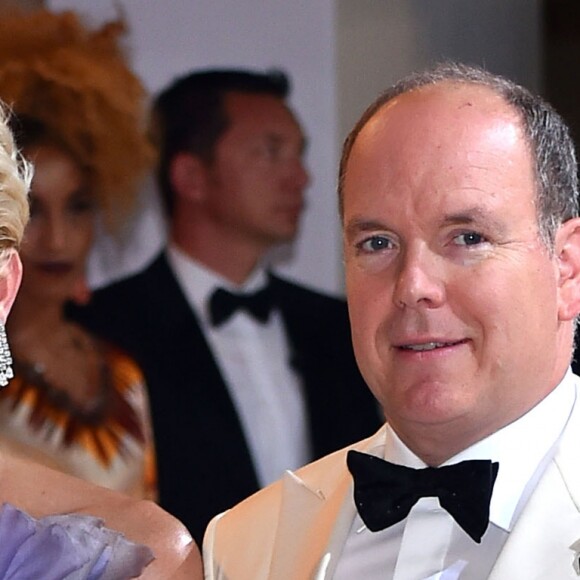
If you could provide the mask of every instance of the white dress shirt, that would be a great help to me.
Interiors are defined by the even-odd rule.
[[[474,542],[439,504],[438,498],[421,498],[404,520],[380,532],[370,532],[357,514],[354,520],[334,575],[334,580],[350,580],[354,578],[406,580],[483,580],[487,578],[523,507],[552,456],[575,403],[575,378],[570,369],[561,383],[542,401],[521,418],[448,460],[444,465],[449,465],[470,459],[489,459],[500,463],[490,505],[490,524],[479,545]],[[393,463],[415,468],[423,468],[427,465],[407,448],[387,424],[386,444],[369,451]]]
[[[241,423],[253,459],[260,485],[264,486],[280,478],[286,469],[295,469],[311,460],[310,438],[304,397],[300,378],[289,364],[290,350],[281,313],[275,307],[265,325],[243,310],[237,311],[225,322],[217,327],[212,326],[209,315],[209,299],[218,286],[234,292],[255,292],[267,284],[267,276],[263,269],[256,270],[242,286],[236,286],[190,258],[173,245],[168,249],[168,260],[185,295],[198,320],[223,377]]]

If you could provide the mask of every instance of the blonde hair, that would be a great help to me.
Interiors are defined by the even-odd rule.
[[[146,135],[145,92],[140,82],[130,69],[119,43],[120,36],[126,31],[121,21],[109,23],[94,31],[88,30],[74,12],[51,13],[45,9],[33,12],[2,14],[0,18],[0,98],[12,108],[16,116],[37,121],[46,129],[46,134],[67,151],[87,174],[88,184],[104,214],[106,223],[113,229],[122,222],[131,208],[137,191],[143,177],[154,161],[154,151]]]
[[[6,250],[19,248],[29,216],[28,194],[32,175],[32,167],[19,153],[16,147],[13,136],[8,124],[8,114],[4,106],[0,102],[0,255],[5,254]]]

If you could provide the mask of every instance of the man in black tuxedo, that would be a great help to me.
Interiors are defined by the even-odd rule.
[[[74,317],[131,353],[143,367],[149,389],[158,462],[160,504],[186,524],[199,543],[209,519],[279,477],[285,469],[293,468],[370,434],[381,423],[376,404],[366,389],[353,358],[346,303],[280,279],[262,266],[264,256],[274,245],[294,239],[303,207],[308,175],[303,164],[304,137],[301,128],[285,102],[289,85],[285,75],[229,70],[195,72],[176,81],[158,97],[153,111],[160,146],[159,185],[169,219],[170,245],[145,271],[95,292],[90,306],[72,312]]]

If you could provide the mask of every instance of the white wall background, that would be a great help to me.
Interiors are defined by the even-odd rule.
[[[291,100],[310,140],[307,162],[314,178],[308,194],[309,204],[300,235],[291,252],[283,248],[280,270],[305,283],[331,292],[342,292],[341,248],[335,197],[336,171],[341,140],[362,110],[382,90],[401,75],[444,57],[451,57],[487,65],[492,70],[509,75],[533,88],[539,88],[541,75],[541,0],[45,0],[47,7],[57,10],[73,7],[96,24],[116,16],[116,5],[123,10],[131,30],[127,43],[134,67],[149,91],[156,92],[175,77],[196,68],[217,66],[282,67],[292,76],[294,88]],[[139,268],[160,246],[160,227],[156,209],[153,205],[144,215],[138,237],[121,253],[111,245],[104,245],[113,259],[122,262],[122,271]],[[93,263],[94,281],[121,273],[100,252],[95,255]]]

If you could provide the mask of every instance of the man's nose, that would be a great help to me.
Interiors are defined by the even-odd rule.
[[[429,251],[425,246],[421,248],[409,249],[403,252],[393,295],[393,301],[398,307],[417,308],[437,308],[445,301],[445,286],[442,268],[439,258]]]
[[[287,178],[290,185],[293,190],[302,191],[310,184],[310,175],[304,164],[303,158],[297,158],[291,162]]]

